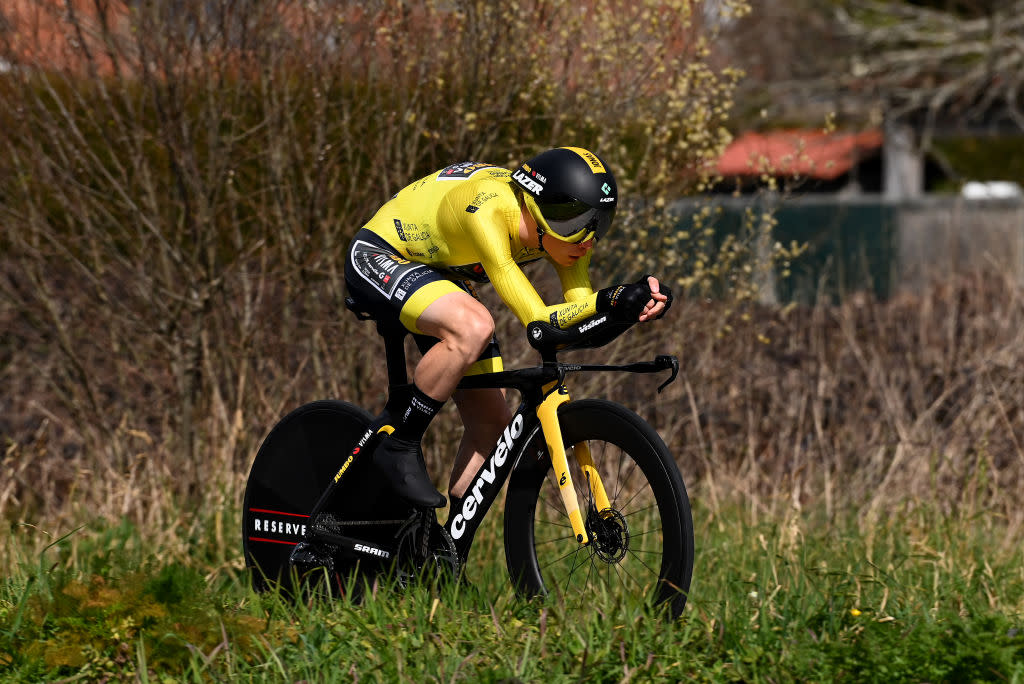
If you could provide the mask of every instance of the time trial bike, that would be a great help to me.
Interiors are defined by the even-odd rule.
[[[555,593],[585,601],[594,590],[633,595],[663,608],[674,618],[683,611],[690,585],[695,555],[690,502],[678,467],[659,434],[635,412],[605,398],[570,400],[565,376],[580,372],[671,373],[658,392],[675,379],[679,362],[671,355],[622,365],[565,363],[557,358],[562,352],[603,346],[631,327],[600,315],[564,330],[539,321],[527,327],[529,343],[540,353],[542,365],[463,378],[461,388],[510,388],[518,391],[522,401],[474,478],[458,510],[450,510],[443,525],[434,509],[419,509],[394,494],[372,464],[372,452],[387,421],[343,400],[321,400],[303,405],[285,416],[268,434],[255,457],[244,494],[242,539],[245,558],[257,590],[279,587],[290,592],[316,581],[338,594],[355,585],[350,578],[390,575],[405,583],[427,571],[458,577],[465,569],[479,525],[507,483],[504,505],[504,545],[508,575],[518,594],[527,597]],[[385,343],[390,405],[409,390],[403,329],[376,323]],[[346,304],[362,321],[372,318],[350,298]]]

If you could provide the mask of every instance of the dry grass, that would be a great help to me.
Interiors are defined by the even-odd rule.
[[[1003,277],[980,275],[955,277],[919,296],[904,295],[886,304],[859,297],[839,307],[752,310],[723,335],[722,305],[705,301],[681,300],[663,322],[636,330],[591,357],[618,361],[674,352],[683,361],[679,380],[658,396],[654,378],[599,375],[572,379],[575,396],[610,396],[650,418],[670,445],[692,490],[711,510],[740,501],[754,516],[779,519],[821,508],[830,516],[859,512],[867,523],[894,511],[933,506],[958,517],[985,514],[1009,524],[1008,544],[1020,539],[1022,519],[1016,502],[1024,484],[1024,418],[1018,398],[1024,395],[1024,312],[1019,289]],[[95,415],[74,410],[58,375],[57,350],[40,340],[10,306],[0,311],[3,326],[20,343],[9,347],[3,372],[5,453],[2,464],[0,512],[8,524],[23,522],[55,534],[87,522],[130,520],[160,534],[170,556],[187,555],[187,541],[202,531],[223,538],[226,549],[234,548],[236,510],[249,463],[263,435],[284,412],[304,401],[330,396],[380,408],[384,380],[374,328],[349,316],[308,315],[284,335],[274,297],[267,297],[266,308],[258,311],[261,357],[250,359],[241,374],[217,365],[211,352],[204,367],[203,394],[209,410],[195,421],[197,459],[189,459],[169,422],[167,397],[174,397],[173,375],[143,336],[135,344],[136,358],[149,358],[148,367],[103,346],[102,316],[80,318],[75,338],[97,342],[79,347],[79,358],[98,391]],[[437,422],[427,443],[432,472],[441,480],[460,426],[451,406]],[[501,319],[507,365],[533,364],[514,319]]]
[[[550,144],[590,145],[609,157],[631,202],[619,213],[618,236],[601,249],[629,257],[595,267],[596,285],[618,271],[631,280],[648,267],[688,289],[667,320],[638,330],[593,356],[620,359],[676,352],[684,363],[680,380],[652,402],[653,379],[601,376],[573,381],[576,393],[614,397],[651,418],[678,455],[685,477],[711,508],[738,498],[757,515],[786,516],[818,504],[831,516],[854,507],[867,518],[924,501],[962,512],[994,511],[1021,529],[1013,505],[1023,467],[1020,288],[998,274],[949,277],[939,286],[887,304],[857,299],[837,308],[767,310],[750,306],[749,244],[730,243],[716,253],[711,235],[699,230],[685,248],[650,234],[668,199],[702,187],[698,171],[721,151],[737,75],[713,53],[714,35],[693,0],[637,6],[624,18],[621,3],[596,2],[587,14],[560,0],[534,0],[531,13],[516,5],[423,3],[422,14],[404,13],[393,2],[357,11],[342,1],[314,3],[282,23],[273,4],[247,14],[235,3],[183,2],[179,12],[159,13],[156,5],[124,14],[125,2],[79,4],[118,19],[106,23],[36,0],[68,41],[59,46],[69,61],[47,62],[0,36],[0,56],[14,66],[0,86],[0,226],[0,442],[0,520],[60,534],[84,522],[129,520],[156,531],[168,554],[184,557],[199,533],[223,540],[224,563],[237,562],[235,518],[245,474],[262,437],[284,412],[313,398],[340,397],[379,409],[384,381],[376,333],[345,312],[341,264],[346,242],[374,208],[407,181],[460,157],[509,163]],[[439,480],[459,425],[450,407],[428,437],[431,465]],[[508,366],[534,362],[511,315],[499,322]],[[538,13],[563,30],[536,41]],[[712,302],[696,296],[725,282],[732,288]]]

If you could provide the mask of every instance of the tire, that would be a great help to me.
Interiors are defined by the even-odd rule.
[[[372,420],[368,412],[347,402],[332,400],[322,400],[303,405],[286,416],[271,430],[256,455],[247,483],[243,500],[242,535],[243,550],[254,588],[261,591],[280,586],[288,592],[292,588],[289,558],[297,543],[301,541],[313,507]],[[384,491],[378,477],[367,477],[369,458],[357,459],[346,473],[345,479],[324,510],[339,520],[379,520],[407,516],[407,509]],[[335,563],[336,588],[343,588],[348,567]],[[360,537],[369,538],[394,532],[382,526]]]
[[[694,555],[693,525],[688,497],[679,470],[662,439],[642,418],[617,403],[603,400],[580,400],[561,406],[558,416],[569,455],[571,474],[591,543],[581,547],[573,538],[541,431],[538,427],[510,480],[505,509],[505,536],[507,568],[518,593],[526,597],[555,593],[583,603],[600,591],[633,596],[665,608],[673,619],[682,613],[691,581]],[[598,512],[589,488],[569,446],[586,441],[609,498],[612,511]]]

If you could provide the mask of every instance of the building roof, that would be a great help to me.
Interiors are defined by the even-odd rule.
[[[883,146],[883,134],[879,128],[861,132],[829,132],[818,130],[783,130],[764,132],[747,132],[736,138],[727,148],[718,162],[717,171],[721,176],[799,176],[827,180],[833,180],[845,174],[863,158],[873,155]]]
[[[98,67],[106,71],[110,62],[106,57],[102,37],[97,35],[95,29],[100,23],[100,11],[92,0],[5,0],[0,11],[0,29],[6,32],[5,38],[7,54],[15,63],[9,67],[19,64],[28,64],[58,69],[71,67],[82,68],[82,49],[74,47],[81,40],[93,55]],[[103,5],[104,21],[119,27],[127,13],[127,7],[117,3]]]

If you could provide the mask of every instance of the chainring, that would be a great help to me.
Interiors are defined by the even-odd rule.
[[[432,511],[427,513],[414,515],[405,523],[395,536],[395,547],[394,570],[399,584],[405,588],[418,579],[454,579],[458,577],[462,566],[453,538],[436,520]]]

